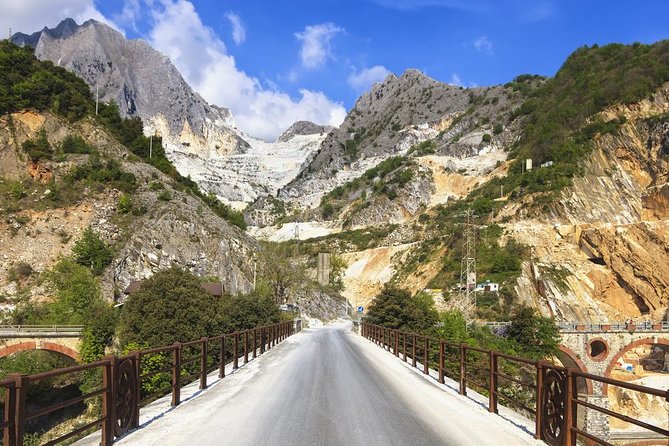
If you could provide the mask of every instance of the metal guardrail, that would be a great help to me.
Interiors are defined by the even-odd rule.
[[[0,325],[0,333],[42,333],[46,332],[51,333],[82,333],[84,326],[76,325]]]
[[[220,378],[224,378],[226,364],[232,363],[233,369],[238,368],[240,360],[247,364],[250,355],[255,358],[258,354],[262,354],[299,330],[300,324],[289,321],[187,342],[146,350],[133,352],[124,356],[108,356],[97,362],[54,370],[34,375],[12,374],[0,383],[0,389],[4,390],[4,417],[0,418],[0,428],[3,432],[2,446],[22,446],[26,422],[51,414],[84,402],[96,404],[93,398],[98,398],[102,413],[99,418],[62,435],[46,444],[58,444],[101,428],[101,446],[109,446],[117,438],[138,427],[140,408],[143,404],[170,393],[172,406],[180,405],[180,389],[194,379],[199,380],[200,389],[207,388],[207,375],[216,369]],[[28,405],[26,401],[29,385],[47,379],[75,374],[80,372],[97,373],[102,378],[100,386],[80,396],[45,407],[37,408]],[[169,386],[147,395],[141,385],[156,375],[164,376]],[[160,368],[153,370],[157,362]]]
[[[578,392],[578,382],[588,381],[638,392],[650,397],[659,397],[669,402],[669,390],[661,390],[582,372],[578,369],[559,367],[545,361],[530,360],[463,344],[456,344],[432,337],[388,328],[361,322],[361,333],[365,337],[407,363],[409,357],[413,368],[421,361],[423,374],[428,375],[431,367],[438,372],[438,381],[444,385],[446,375],[459,382],[459,393],[466,396],[468,388],[476,387],[489,396],[488,409],[490,413],[498,413],[498,402],[500,398],[519,412],[533,416],[535,421],[535,437],[552,446],[576,446],[578,440],[585,440],[599,445],[610,446],[609,442],[578,426],[579,410],[591,410],[629,423],[665,438],[669,438],[669,426],[657,426],[594,404]],[[524,389],[529,397],[524,400],[518,389]],[[503,383],[515,388],[513,392],[508,392]]]
[[[571,322],[558,322],[557,325],[560,331],[567,332],[577,331],[590,332],[605,332],[609,331],[616,332],[650,332],[669,331],[669,321],[653,322],[611,322],[593,323]],[[489,321],[480,323],[486,327],[496,328],[511,325],[511,321]]]

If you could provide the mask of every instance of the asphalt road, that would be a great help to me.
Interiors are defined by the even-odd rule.
[[[350,332],[347,325],[305,331],[291,338],[228,377],[205,393],[161,417],[123,439],[122,444],[141,444],[202,446],[207,445],[292,445],[497,445],[535,444],[530,435],[485,411],[471,402],[449,393],[408,369],[398,360],[361,337]]]

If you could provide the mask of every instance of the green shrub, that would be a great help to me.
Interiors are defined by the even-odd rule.
[[[23,142],[22,147],[27,154],[34,163],[41,160],[51,160],[53,157],[53,151],[50,144],[47,139],[46,131],[42,128],[38,134],[37,139],[34,140],[30,139]]]
[[[118,201],[117,208],[118,212],[122,214],[125,214],[131,211],[133,206],[132,199],[130,195],[124,193],[122,194],[121,194]]]
[[[26,279],[32,275],[34,271],[31,265],[25,262],[19,262],[8,269],[8,280],[11,282],[20,282]]]
[[[490,143],[492,139],[491,135],[487,133],[482,136],[482,142],[485,143]]]
[[[61,145],[61,149],[64,153],[83,154],[90,154],[93,150],[93,148],[85,142],[85,141],[81,136],[77,135],[68,135],[63,141]]]
[[[183,342],[217,334],[221,327],[220,316],[218,310],[219,300],[203,289],[198,277],[175,267],[155,273],[151,278],[144,280],[140,289],[128,297],[121,314],[119,338],[123,347],[133,342],[144,344],[149,347],[169,345],[177,341]]]
[[[498,123],[494,125],[493,130],[493,134],[497,135],[503,132],[503,125]]]
[[[158,195],[158,199],[165,202],[170,201],[172,197],[170,192],[166,190],[162,190]]]
[[[95,275],[99,275],[103,272],[104,268],[112,262],[113,257],[110,249],[105,242],[100,239],[101,238],[88,227],[83,233],[81,238],[75,244],[72,250],[74,255],[75,261],[80,265],[88,267]]]

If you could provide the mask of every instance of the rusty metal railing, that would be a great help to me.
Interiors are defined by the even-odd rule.
[[[603,414],[669,438],[669,416],[666,427],[658,426],[595,404],[586,400],[587,396],[578,393],[578,380],[589,380],[603,386],[614,386],[669,400],[669,390],[661,390],[582,372],[578,369],[560,367],[545,361],[536,361],[462,344],[454,344],[445,340],[419,334],[397,330],[362,322],[361,335],[415,367],[421,367],[424,374],[429,374],[431,368],[437,371],[437,380],[443,384],[446,376],[459,383],[459,393],[466,396],[468,388],[475,388],[488,397],[488,411],[498,413],[499,399],[523,415],[534,418],[535,424],[534,436],[552,446],[575,446],[578,438],[593,444],[612,446],[608,442],[578,425],[579,407]],[[526,399],[519,399],[507,391],[509,385],[525,393]]]
[[[140,406],[170,393],[172,407],[181,403],[181,387],[198,378],[200,390],[207,388],[207,374],[218,368],[220,378],[225,377],[225,366],[231,361],[234,369],[238,368],[240,359],[247,363],[250,355],[254,358],[275,346],[299,330],[292,321],[288,321],[222,335],[151,349],[133,352],[124,356],[108,356],[99,361],[50,371],[34,375],[12,374],[0,382],[0,389],[4,390],[4,415],[0,424],[3,434],[2,446],[22,446],[26,423],[96,398],[100,399],[101,415],[95,419],[44,444],[52,445],[67,441],[96,429],[101,429],[101,446],[111,445],[116,438],[139,426]],[[43,380],[69,376],[76,373],[97,373],[101,375],[102,385],[84,394],[46,407],[31,410],[27,409],[27,390],[30,385]],[[142,391],[142,384],[148,379],[161,374],[170,374],[170,387],[165,389],[161,388],[149,395]],[[161,366],[156,370],[144,371],[145,360],[157,355],[161,358]]]

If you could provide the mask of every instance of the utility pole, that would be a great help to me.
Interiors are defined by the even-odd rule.
[[[99,89],[97,75],[96,76],[96,101],[95,112],[96,116],[98,115],[99,103]]]
[[[150,160],[152,157],[152,141],[153,135],[150,135],[150,140],[149,155]],[[254,286],[254,291],[255,289],[255,284]]]
[[[476,318],[476,283],[475,236],[474,219],[475,215],[470,208],[463,214],[464,222],[464,230],[463,237],[464,241],[463,248],[463,256],[461,262],[460,288],[458,304],[468,326],[473,323]]]
[[[254,260],[253,279],[253,290],[256,291],[256,287],[257,271],[257,260],[254,256]]]

